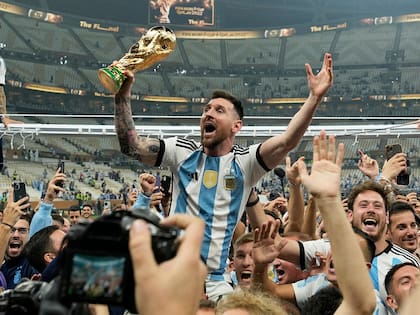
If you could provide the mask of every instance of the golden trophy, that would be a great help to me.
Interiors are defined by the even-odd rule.
[[[148,30],[129,50],[121,59],[105,68],[98,69],[98,77],[103,86],[111,93],[115,94],[118,92],[126,78],[123,71],[129,70],[134,73],[148,68],[154,64],[166,58],[174,51],[176,44],[176,37],[174,32],[165,26],[155,26]]]

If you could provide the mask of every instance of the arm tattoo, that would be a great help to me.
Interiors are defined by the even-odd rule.
[[[131,102],[128,97],[124,97],[119,94],[115,95],[115,126],[121,152],[138,160],[143,163],[150,165],[154,165],[160,149],[160,143],[158,139],[147,138],[138,136],[135,127],[134,121],[132,117],[131,106]]]

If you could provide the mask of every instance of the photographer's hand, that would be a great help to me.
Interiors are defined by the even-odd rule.
[[[203,292],[204,282],[207,272],[206,268],[200,257],[200,252],[204,229],[204,221],[194,216],[180,215],[175,215],[160,221],[163,226],[174,226],[185,230],[181,238],[177,254],[173,259],[166,261],[159,265],[156,263],[151,246],[151,236],[147,225],[143,220],[138,220],[133,223],[130,232],[129,248],[132,259],[135,285],[135,296],[137,311],[143,315],[159,315],[163,314],[182,315],[195,315]]]
[[[403,171],[407,168],[406,154],[404,153],[397,153],[392,157],[388,160],[385,161],[382,170],[383,177],[387,179],[392,181],[393,180]]]
[[[61,170],[57,170],[54,176],[49,182],[47,188],[46,194],[45,195],[44,202],[49,203],[53,203],[54,199],[56,199],[60,191],[63,192],[65,191],[63,187],[57,186],[57,182],[62,182],[66,181],[66,175],[63,173],[61,173]]]

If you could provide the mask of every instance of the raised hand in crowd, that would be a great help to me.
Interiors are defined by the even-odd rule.
[[[310,175],[304,163],[299,163],[299,171],[302,181],[309,193],[313,195],[321,212],[331,244],[336,280],[343,296],[342,302],[334,314],[372,314],[376,305],[376,297],[366,264],[366,259],[363,254],[358,241],[346,216],[342,206],[340,187],[341,169],[344,157],[344,145],[340,143],[337,150],[334,136],[327,137],[326,132],[322,131],[319,137],[314,137],[313,152],[313,161]]]
[[[303,191],[301,185],[301,180],[298,169],[298,164],[304,161],[304,157],[300,157],[297,161],[292,164],[289,155],[286,158],[286,176],[288,180],[289,184],[289,196],[288,219],[288,223],[285,228],[285,232],[301,232],[304,220],[304,213],[305,207]]]
[[[378,177],[379,171],[379,166],[378,161],[370,157],[361,150],[359,149],[358,151],[360,158],[358,162],[358,167],[361,172],[372,180],[374,180],[377,175]]]
[[[134,205],[136,201],[138,196],[138,192],[137,190],[130,187],[127,197],[128,198],[127,203],[128,208],[130,208]]]
[[[279,196],[274,199],[265,203],[263,208],[265,209],[263,210],[269,210],[275,212],[281,219],[283,216],[287,211],[288,206],[288,202],[286,198],[283,196]]]
[[[175,257],[158,265],[155,260],[151,245],[151,235],[147,224],[143,220],[138,220],[133,223],[130,232],[129,248],[133,263],[135,286],[135,296],[137,311],[144,315],[159,315],[163,314],[182,315],[195,315],[203,292],[204,281],[207,274],[207,270],[200,257],[200,252],[204,231],[204,221],[197,217],[184,215],[174,215],[161,221],[161,225],[177,227],[185,231],[180,238],[178,251]]]
[[[28,196],[24,197],[14,202],[14,192],[13,188],[9,188],[8,197],[6,205],[3,212],[3,219],[0,225],[0,256],[3,261],[5,255],[8,244],[11,229],[13,229],[18,220],[19,220],[20,216],[24,214],[26,209],[30,207],[29,198]]]
[[[404,153],[397,153],[387,161],[386,159],[382,168],[382,176],[385,180],[394,181],[398,175],[399,174],[403,171],[406,170],[407,166],[406,154]]]
[[[153,207],[160,205],[163,197],[163,194],[158,186],[156,186],[156,177],[153,175],[149,173],[142,173],[139,177],[139,181],[142,188],[143,192],[146,196],[150,197],[150,206]]]
[[[305,66],[307,74],[308,85],[310,92],[310,96],[314,96],[321,97],[326,93],[331,86],[333,82],[333,63],[331,54],[328,53],[324,55],[324,61],[321,69],[317,75],[314,75],[311,66],[307,63]]]
[[[275,240],[278,233],[278,229],[280,225],[280,221],[276,220],[277,221],[269,221],[260,227],[254,229],[254,241],[252,255],[253,260],[255,265],[262,265],[266,269],[266,265],[274,261],[275,258],[277,258],[281,249],[281,243],[276,243]]]
[[[153,175],[149,173],[143,173],[139,175],[139,183],[142,189],[142,193],[146,194],[145,195],[150,197],[155,189],[156,189],[156,177]]]
[[[406,196],[406,202],[410,204],[414,209],[417,215],[420,215],[420,201],[418,197],[417,198],[418,193],[414,191],[409,193]]]
[[[65,191],[61,184],[59,183],[63,183],[67,180],[65,174],[61,172],[62,171],[58,169],[55,174],[53,178],[49,181],[44,199],[43,201],[47,203],[52,203],[58,196],[60,192],[64,192]]]

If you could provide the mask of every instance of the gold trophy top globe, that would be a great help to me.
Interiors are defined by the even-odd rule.
[[[149,29],[129,50],[122,58],[105,68],[99,69],[98,73],[98,77],[103,86],[112,94],[116,94],[120,88],[125,79],[124,71],[129,70],[135,73],[135,72],[144,70],[165,59],[173,52],[176,46],[176,37],[174,32],[165,26],[156,26]]]

